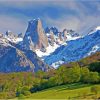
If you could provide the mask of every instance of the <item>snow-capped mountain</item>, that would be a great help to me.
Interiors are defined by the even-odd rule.
[[[48,70],[48,66],[42,61],[41,60],[39,57],[37,57],[36,53],[30,50],[26,50],[22,51],[19,47],[18,49],[16,45],[20,42],[16,42],[16,39],[20,38],[18,37],[15,38],[14,34],[12,33],[11,33],[4,35],[1,33],[0,34],[0,72],[15,72],[26,71],[30,71],[35,72],[39,70],[43,70],[44,71]],[[12,41],[11,38],[14,39],[15,39],[15,41]],[[10,41],[9,39],[10,37]]]
[[[77,38],[81,38],[81,37],[78,33],[72,32],[74,33],[70,32],[69,31],[69,30],[64,29],[63,32],[60,32],[51,30],[51,27],[49,32],[48,30],[49,33],[46,33],[48,40],[48,45],[46,49],[45,47],[45,52],[41,51],[40,49],[36,49],[35,51],[38,56],[43,58],[44,57],[49,55],[53,52],[59,47],[63,45],[67,45],[67,41],[79,39]],[[57,30],[55,27],[53,28],[56,30]]]
[[[96,27],[98,28],[95,28],[92,32],[85,36],[81,38],[74,40],[69,41],[65,42],[68,44],[66,46],[62,45],[64,46],[61,46],[55,50],[52,54],[46,57],[45,58],[44,60],[46,63],[55,67],[58,67],[60,64],[65,63],[66,63],[79,60],[80,59],[90,55],[98,51],[100,51],[100,27]]]
[[[63,32],[59,32],[57,28],[55,27],[48,28],[48,27],[44,30],[43,26],[42,25],[42,21],[39,19],[35,19],[30,21],[29,21],[27,30],[26,31],[25,35],[23,39],[23,43],[21,43],[21,47],[20,48],[26,49],[30,50],[35,51],[38,56],[43,58],[45,56],[49,55],[53,52],[59,47],[62,45],[66,45],[66,41],[73,40],[77,38],[80,38],[79,34],[78,34],[71,30],[65,30],[64,28]]]
[[[35,51],[38,56],[43,58],[45,56],[49,55],[53,52],[59,47],[62,45],[66,45],[66,41],[73,40],[81,37],[80,36],[79,34],[74,32],[75,31],[65,29],[61,32],[60,33],[56,27],[50,27],[50,28],[48,27],[44,30],[42,26],[42,23],[40,19],[35,19],[37,20],[33,20],[29,21],[27,30],[26,31],[23,41],[23,48],[30,49],[34,51]]]
[[[39,70],[43,70],[44,71],[48,70],[48,65],[50,66],[57,67],[62,64],[78,60],[85,57],[90,55],[95,52],[100,51],[100,27],[95,28],[95,29],[88,34],[84,36],[79,35],[79,34],[72,30],[65,29],[61,32],[55,27],[48,27],[44,30],[43,26],[42,25],[42,21],[39,19],[35,19],[30,21],[29,20],[28,27],[24,36],[23,36],[21,32],[20,34],[16,35],[12,32],[11,31],[7,31],[6,34],[4,34],[0,33],[0,72],[5,72],[24,71],[31,71],[35,72]]]

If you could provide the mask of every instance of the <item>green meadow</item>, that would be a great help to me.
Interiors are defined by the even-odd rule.
[[[51,88],[47,89],[34,93],[30,94],[30,95],[25,97],[23,96],[19,98],[20,100],[20,98],[27,99],[96,99],[100,97],[100,90],[98,90],[98,93],[91,92],[91,87],[96,86],[98,86],[100,89],[100,84],[96,85],[85,84],[77,83],[73,83],[75,84],[70,84],[59,86],[58,86]]]

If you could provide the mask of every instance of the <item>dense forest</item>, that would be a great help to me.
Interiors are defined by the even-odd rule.
[[[50,69],[46,72],[44,72],[40,70],[39,71],[35,73],[29,72],[21,72],[15,73],[17,72],[11,73],[0,73],[0,99],[9,98],[13,98],[26,96],[31,94],[32,93],[45,89],[56,86],[72,83],[79,83],[77,82],[88,84],[100,84],[100,61],[99,56],[100,53],[97,53],[91,57],[88,57],[81,60],[77,62],[73,62],[68,64],[61,65],[58,69],[54,69],[52,68]],[[96,55],[96,59],[95,57]]]

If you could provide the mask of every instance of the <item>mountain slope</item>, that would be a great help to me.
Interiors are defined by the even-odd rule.
[[[69,63],[68,62],[76,61],[87,56],[91,55],[91,54],[96,52],[99,51],[100,51],[100,30],[97,30],[91,34],[87,35],[82,38],[81,38],[67,42],[67,45],[65,46],[61,46],[57,49],[50,55],[44,58],[46,59],[44,61],[48,64],[54,66],[58,66],[63,63],[65,62]]]
[[[32,68],[34,71],[34,64],[31,64],[33,63],[29,60],[27,58],[24,54],[25,53],[23,53],[19,50],[15,49],[17,48],[10,47],[9,47],[5,48],[5,49],[9,48],[8,52],[4,55],[1,57],[0,58],[1,63],[0,64],[0,72],[12,72],[27,71],[32,71]]]
[[[86,67],[87,66],[88,68],[91,64],[95,63],[99,63],[100,61],[100,52],[97,52],[93,54],[87,57],[86,57],[74,62],[65,63],[60,66],[70,67],[77,66],[77,65],[81,67]],[[97,65],[96,67],[98,67]],[[98,69],[100,69],[99,67]]]
[[[93,54],[92,55],[82,59],[78,61],[79,65],[82,66],[87,66],[94,63],[100,62],[100,52],[95,52],[97,53]]]
[[[4,36],[1,35],[0,40],[0,72],[15,72],[28,71],[35,72],[39,70],[45,71],[48,70],[48,66],[42,61],[37,56],[34,52],[30,50],[26,50],[22,51],[21,49],[16,47],[16,44],[10,41]]]

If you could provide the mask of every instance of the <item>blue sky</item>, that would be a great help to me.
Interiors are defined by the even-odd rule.
[[[47,26],[56,26],[61,31],[65,28],[69,29],[73,29],[78,32],[83,33],[84,33],[88,30],[96,26],[100,25],[100,0],[0,0],[0,32],[5,32],[6,30],[10,30],[15,33],[21,33],[19,32],[25,33],[28,23],[28,21],[32,19],[39,18],[42,20],[44,28]]]

